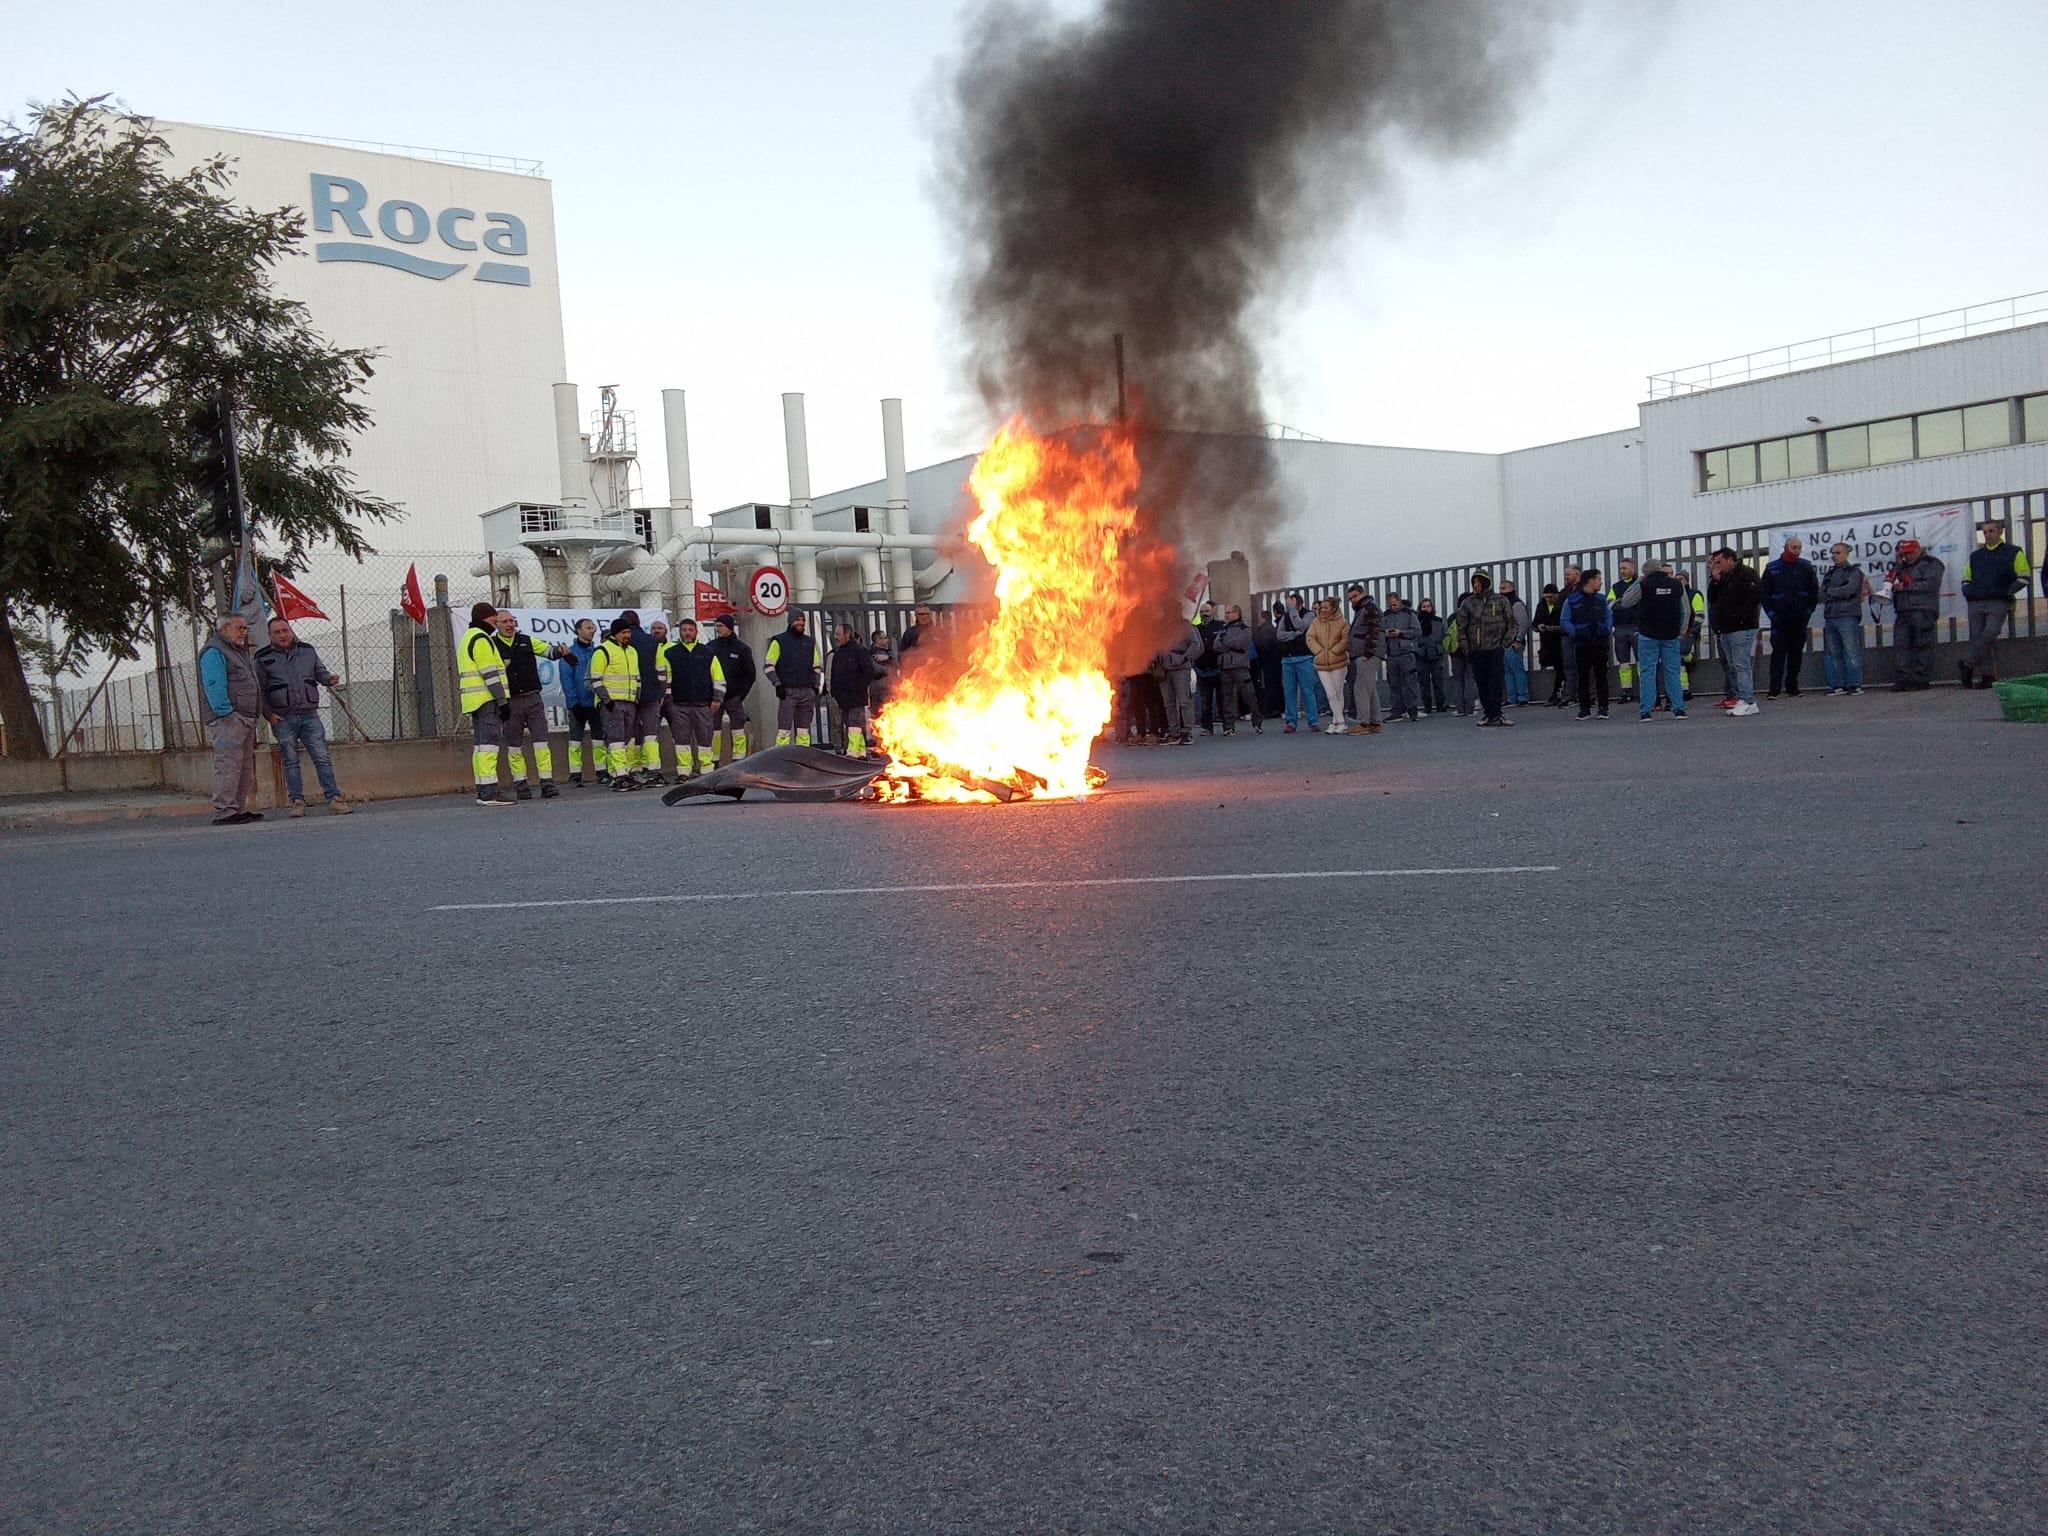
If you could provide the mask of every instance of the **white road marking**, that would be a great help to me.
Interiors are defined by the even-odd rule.
[[[1477,867],[1409,868],[1256,872],[1130,877],[1109,877],[767,890],[736,892],[665,894],[434,905],[426,910],[437,912],[484,911],[617,905],[733,902],[766,898],[883,896],[1232,882],[1470,876],[1504,876],[1560,872],[1561,866],[1489,866]]]

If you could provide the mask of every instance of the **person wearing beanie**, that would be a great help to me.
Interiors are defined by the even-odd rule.
[[[470,628],[463,635],[458,651],[460,708],[473,719],[472,769],[476,803],[480,805],[514,804],[512,797],[499,789],[499,766],[509,694],[495,620],[497,610],[490,602],[478,602],[472,607]]]
[[[737,636],[735,619],[729,612],[716,618],[712,650],[720,671],[720,681],[715,689],[712,710],[712,732],[714,759],[721,734],[729,727],[732,734],[728,762],[746,756],[749,750],[747,729],[749,718],[746,701],[757,679],[757,667],[751,648]]]
[[[628,611],[615,618],[607,629],[607,639],[591,656],[589,672],[591,689],[605,711],[607,755],[615,793],[642,787],[633,770],[633,755],[628,745],[637,719],[641,679],[638,653],[630,640],[637,627],[637,617]]]
[[[1941,588],[1946,577],[1945,562],[1927,552],[1917,538],[1905,538],[1898,542],[1897,558],[1889,569],[1887,593],[1894,608],[1895,692],[1922,691],[1931,687]]]

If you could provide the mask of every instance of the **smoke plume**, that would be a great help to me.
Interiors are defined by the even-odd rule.
[[[1318,243],[1356,224],[1359,205],[1394,161],[1414,153],[1458,154],[1488,142],[1506,125],[1568,0],[1107,0],[1093,17],[1075,20],[1021,0],[997,0],[974,14],[954,86],[955,129],[946,170],[962,256],[960,296],[974,382],[997,415],[1021,410],[1039,427],[1111,416],[1117,403],[1113,336],[1123,334],[1144,465],[1142,525],[1201,559],[1238,547],[1257,556],[1279,524],[1266,442],[1255,316],[1294,280]]]

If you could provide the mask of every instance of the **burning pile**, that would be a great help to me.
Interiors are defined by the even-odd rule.
[[[999,431],[977,462],[968,484],[980,511],[965,535],[993,567],[995,614],[966,654],[910,672],[875,722],[876,734],[893,761],[875,787],[883,799],[970,802],[1084,796],[1104,778],[1088,761],[1091,743],[1110,719],[1113,689],[1107,670],[1110,643],[1129,599],[1124,542],[1136,523],[1137,456],[1129,431],[1119,426],[1082,427],[1043,437],[1015,418]]]

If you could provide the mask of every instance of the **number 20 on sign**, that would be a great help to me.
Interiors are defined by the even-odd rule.
[[[779,615],[786,611],[788,605],[789,589],[787,578],[781,569],[771,566],[757,569],[749,581],[749,596],[751,604],[758,613],[771,617]]]

